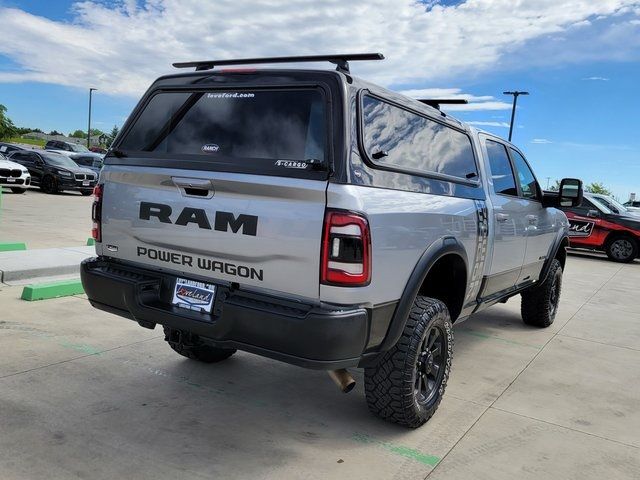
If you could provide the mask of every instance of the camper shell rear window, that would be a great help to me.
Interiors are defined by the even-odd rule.
[[[289,171],[294,170],[302,171],[325,170],[329,160],[327,104],[323,90],[319,88],[271,89],[233,89],[159,91],[148,98],[115,148],[120,156],[194,161],[199,164],[216,164],[232,166],[232,170],[253,172],[257,169]]]

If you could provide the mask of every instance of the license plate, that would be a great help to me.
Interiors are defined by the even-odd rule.
[[[179,307],[200,312],[210,313],[215,299],[215,294],[216,286],[212,284],[185,279],[177,277],[174,289],[172,304]]]
[[[90,181],[86,180],[82,182],[83,187],[84,186],[88,186],[90,185]]]
[[[8,183],[12,183],[16,182],[16,179],[11,177],[8,177],[7,180]]]

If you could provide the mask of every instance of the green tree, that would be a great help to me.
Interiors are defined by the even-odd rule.
[[[83,139],[87,137],[86,132],[83,131],[83,130],[77,129],[79,130],[76,130],[72,133],[69,134],[69,136],[75,138],[79,138]]]
[[[600,182],[593,182],[591,183],[585,187],[585,191],[596,194],[611,195],[612,192]]]
[[[6,114],[7,110],[4,105],[0,104],[0,139],[6,139],[17,135],[17,130],[15,126],[11,120]]]
[[[106,143],[107,148],[109,148],[119,133],[119,127],[115,124],[108,136]]]
[[[560,187],[560,183],[562,183],[558,180],[555,180],[553,186],[552,184],[549,188],[550,191],[559,191]]]
[[[59,135],[60,136],[64,135],[62,133],[57,131],[58,130],[53,130],[49,132],[49,135],[55,136]]]

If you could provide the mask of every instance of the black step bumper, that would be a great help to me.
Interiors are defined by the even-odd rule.
[[[91,304],[96,308],[136,321],[145,327],[152,328],[157,324],[197,334],[207,343],[220,347],[235,348],[308,368],[321,369],[333,369],[350,367],[358,365],[369,336],[370,313],[365,308],[319,307],[286,301],[273,297],[235,290],[223,285],[218,286],[212,314],[191,311],[170,305],[176,276],[92,257],[81,263],[82,284]]]

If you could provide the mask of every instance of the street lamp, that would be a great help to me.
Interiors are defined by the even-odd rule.
[[[529,95],[529,92],[523,91],[506,91],[502,93],[505,95],[513,95],[513,102],[509,134],[508,140],[511,141],[515,115],[517,99],[519,95]]]
[[[91,128],[91,120],[92,98],[92,92],[98,89],[96,88],[89,88],[89,101],[88,122],[87,143],[87,148],[90,148]]]

